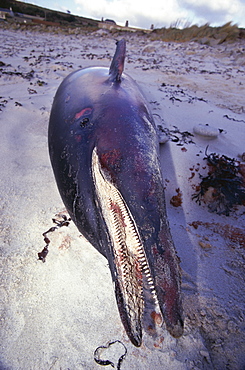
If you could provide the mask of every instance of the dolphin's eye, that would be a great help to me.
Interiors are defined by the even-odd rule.
[[[80,126],[83,127],[87,124],[89,123],[89,118],[88,117],[84,117],[80,122]]]
[[[79,120],[80,127],[85,127],[90,121],[90,120],[92,113],[93,109],[91,107],[87,107],[85,108],[84,108],[80,111],[75,114],[74,120]]]

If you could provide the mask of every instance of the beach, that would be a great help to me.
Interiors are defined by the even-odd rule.
[[[158,339],[153,339],[144,332],[142,345],[139,349],[132,345],[125,332],[119,316],[107,260],[82,236],[72,222],[49,234],[49,252],[44,263],[37,258],[45,245],[43,234],[54,225],[52,220],[67,214],[57,189],[48,154],[48,122],[54,95],[62,80],[72,71],[89,66],[109,66],[115,51],[116,37],[106,29],[90,33],[62,34],[35,29],[17,30],[1,27],[0,75],[1,173],[0,181],[1,315],[0,342],[1,346],[0,369],[16,370],[63,369],[101,369],[94,359],[94,353],[98,347],[105,346],[110,342],[120,341],[128,351],[120,365],[120,369],[166,369],[170,370],[199,369],[219,369],[242,370],[245,366],[245,275],[244,268],[245,246],[245,205],[236,205],[228,211],[213,209],[207,196],[200,204],[194,196],[200,189],[201,176],[206,177],[209,171],[207,156],[213,153],[235,160],[240,166],[240,178],[245,180],[245,40],[211,46],[192,41],[181,43],[152,40],[143,35],[126,33],[127,50],[125,70],[139,85],[147,100],[156,123],[167,137],[167,142],[160,145],[160,157],[168,218],[182,272],[182,287],[185,324],[184,335],[178,339],[171,337],[164,327]],[[120,346],[112,355],[115,367],[125,348]],[[109,355],[106,350],[100,355],[105,361]],[[208,133],[200,132],[206,128]]]

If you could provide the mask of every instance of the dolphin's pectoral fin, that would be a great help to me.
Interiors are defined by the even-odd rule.
[[[150,271],[138,230],[133,218],[121,194],[107,177],[105,173],[101,168],[96,148],[94,148],[92,158],[92,169],[94,182],[102,213],[110,235],[111,245],[111,257],[113,260],[112,272],[113,270],[113,279],[115,283],[115,291],[120,315],[126,331],[132,342],[137,346],[141,346],[142,334],[142,318],[144,310],[144,296],[143,287],[153,291],[154,287],[151,277]]]

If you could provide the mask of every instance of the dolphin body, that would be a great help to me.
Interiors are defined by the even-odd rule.
[[[163,319],[170,334],[175,337],[181,336],[183,332],[182,306],[180,288],[181,281],[179,263],[170,232],[166,214],[164,192],[159,160],[159,147],[155,125],[145,99],[133,79],[123,72],[126,47],[125,39],[119,41],[110,68],[94,67],[81,69],[68,75],[60,85],[55,96],[50,117],[48,138],[51,162],[60,194],[71,217],[79,230],[87,239],[108,261],[115,289],[116,298],[122,322],[131,341],[136,347],[142,344],[142,327],[154,336],[156,332],[156,323],[161,324]]]

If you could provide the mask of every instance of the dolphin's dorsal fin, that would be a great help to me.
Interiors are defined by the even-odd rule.
[[[110,67],[109,73],[110,77],[110,81],[116,82],[120,82],[121,81],[121,77],[124,67],[124,63],[126,51],[126,43],[125,39],[116,42],[117,47],[112,61]]]

